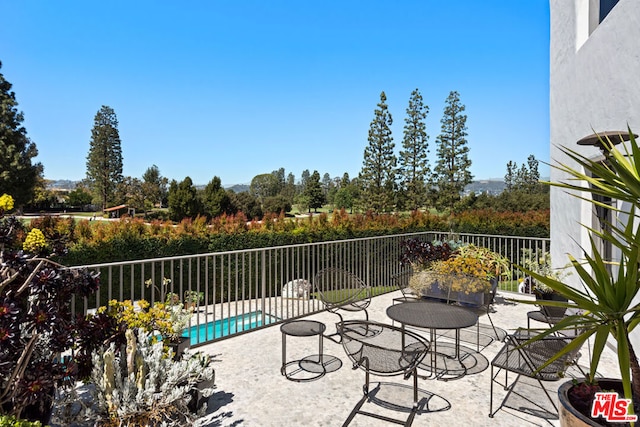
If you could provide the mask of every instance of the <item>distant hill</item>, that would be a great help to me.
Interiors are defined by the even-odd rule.
[[[235,184],[231,186],[225,186],[225,189],[234,191],[236,193],[244,192],[247,191],[248,193],[250,186],[251,185],[243,184]]]
[[[496,195],[504,191],[505,185],[504,181],[499,179],[489,179],[487,180],[480,180],[474,181],[465,188],[465,194],[472,192],[479,194],[486,192]],[[48,182],[47,189],[69,190],[74,190],[81,181],[65,180],[53,180]],[[250,186],[247,184],[236,184],[229,186],[225,186],[224,188],[238,193],[246,191],[249,191]],[[195,188],[203,189],[205,185],[200,185]]]
[[[465,194],[468,194],[472,192],[476,194],[488,193],[489,194],[496,195],[501,193],[505,190],[505,185],[504,180],[494,179],[496,180],[480,180],[474,181],[470,184],[465,187]]]
[[[55,189],[62,190],[74,190],[76,187],[80,182],[81,181],[65,180],[52,180],[47,183],[47,189],[51,190]]]

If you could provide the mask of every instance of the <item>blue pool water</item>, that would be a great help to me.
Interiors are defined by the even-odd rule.
[[[195,344],[234,334],[240,332],[252,329],[263,325],[262,316],[262,311],[256,311],[242,315],[221,319],[203,324],[193,326],[186,328],[182,335],[190,338],[191,344]],[[265,325],[278,321],[277,317],[266,314],[264,323]]]

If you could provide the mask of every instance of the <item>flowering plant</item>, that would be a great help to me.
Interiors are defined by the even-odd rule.
[[[567,269],[570,265],[557,269],[552,268],[551,257],[550,252],[544,251],[537,251],[535,252],[531,249],[524,249],[521,261],[522,267],[535,273],[557,281],[561,281],[569,275],[571,274]],[[539,281],[534,281],[531,279],[533,287],[533,292],[548,294],[552,293],[553,291],[550,287]]]
[[[486,248],[476,246],[471,243],[460,247],[447,259],[432,263],[430,270],[439,276],[439,286],[444,289],[450,289],[451,291],[468,293],[487,292],[491,289],[491,280],[506,274],[509,268],[509,261],[501,255]]]
[[[418,271],[428,269],[434,262],[448,259],[457,245],[455,242],[442,242],[436,241],[430,242],[421,240],[417,238],[409,238],[400,243],[401,248],[400,261],[402,266],[411,265],[414,271]]]
[[[99,314],[104,313],[125,324],[129,329],[142,329],[150,333],[156,331],[163,337],[173,342],[177,341],[185,328],[188,326],[192,314],[191,310],[183,308],[182,305],[172,305],[165,303],[157,302],[152,305],[145,300],[140,300],[133,303],[129,300],[122,301],[112,300],[108,302],[108,307],[100,307],[97,312]]]
[[[46,249],[47,245],[44,234],[37,228],[33,228],[27,235],[23,244],[23,249],[28,252],[33,253],[39,253]]]
[[[14,200],[11,196],[6,194],[2,194],[0,197],[0,215],[4,213],[12,210],[14,206]]]
[[[14,217],[2,218],[2,211],[13,208],[13,199],[3,194],[0,209],[0,412],[30,420],[47,421],[56,387],[74,384],[77,372],[75,362],[60,362],[60,354],[73,348],[77,334],[79,322],[71,316],[71,303],[73,295],[84,297],[91,295],[98,287],[98,276],[86,270],[70,270],[44,257],[42,241],[36,232],[32,245],[27,244],[22,251],[16,237],[23,227]],[[51,247],[58,248],[53,241]],[[36,250],[38,255],[29,251]]]

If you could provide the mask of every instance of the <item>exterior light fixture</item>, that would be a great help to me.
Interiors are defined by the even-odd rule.
[[[599,148],[604,154],[605,148],[601,140],[606,140],[610,141],[613,145],[617,145],[621,143],[630,139],[629,131],[604,131],[606,132],[595,133],[584,137],[577,141],[577,144],[583,146],[595,146]],[[633,134],[634,138],[638,138],[639,135]]]

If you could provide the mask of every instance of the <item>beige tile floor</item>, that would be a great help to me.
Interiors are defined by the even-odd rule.
[[[200,425],[217,426],[341,426],[361,397],[365,374],[360,370],[353,370],[341,345],[324,339],[324,354],[334,359],[333,371],[317,380],[299,383],[287,380],[280,374],[282,337],[277,325],[230,338],[198,348],[214,356],[216,373],[216,393],[209,399],[209,414],[200,420]],[[533,416],[529,413],[534,406],[527,399],[545,405],[543,392],[536,383],[523,382],[516,390],[525,398],[511,398],[508,404],[514,408],[505,408],[497,413],[494,418],[489,418],[490,362],[503,344],[497,340],[482,350],[480,355],[473,354],[474,344],[462,342],[476,361],[473,372],[459,379],[447,381],[428,379],[418,381],[422,397],[430,397],[428,404],[414,419],[413,426],[439,425],[444,426],[472,425],[477,426],[516,426],[559,425],[557,420]],[[496,326],[508,332],[520,326],[526,326],[526,312],[535,308],[527,304],[511,302],[509,298],[522,298],[518,294],[499,293],[492,318]],[[376,394],[376,400],[410,408],[412,382],[401,377],[371,377],[372,384],[382,382]],[[318,353],[318,340],[314,337],[288,337],[287,352],[290,359]],[[368,311],[371,320],[386,323],[392,323],[385,311],[397,294],[393,293],[374,298]],[[614,351],[608,349],[603,356],[599,371],[604,376],[619,377]],[[363,409],[394,418],[406,418],[407,414],[369,401]],[[389,422],[357,415],[350,426],[388,426]],[[307,317],[325,323],[329,331],[335,330],[336,315],[324,312]],[[564,380],[546,384],[554,395]],[[506,393],[499,386],[495,391],[495,401],[499,403]],[[588,348],[583,348],[580,365],[588,365]],[[481,315],[480,323],[487,326],[489,321]],[[474,339],[476,335],[463,332],[463,336]]]

